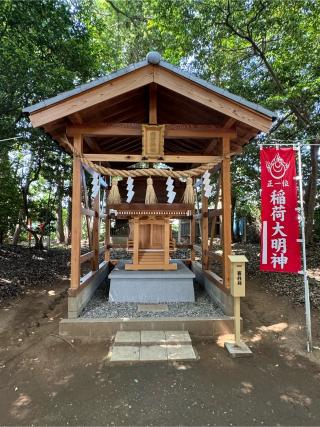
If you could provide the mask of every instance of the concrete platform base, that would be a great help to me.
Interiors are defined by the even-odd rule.
[[[205,274],[200,263],[196,261],[192,262],[191,269],[195,274],[196,280],[204,286],[208,294],[213,301],[218,304],[218,305],[223,311],[226,315],[233,316],[233,298],[230,294],[225,292],[218,287],[214,282],[212,277],[212,273],[208,271]]]
[[[245,343],[241,342],[241,346],[238,346],[234,343],[236,342],[226,342],[225,345],[225,347],[232,358],[247,357],[249,357],[253,355],[252,351],[250,349]]]
[[[171,271],[129,271],[125,270],[125,265],[129,260],[121,260],[109,275],[110,283],[109,300],[113,302],[159,303],[178,302],[195,302],[193,282],[195,275],[191,270],[189,270],[181,260],[173,260],[177,265],[177,270]]]
[[[68,318],[73,319],[77,318],[81,313],[84,308],[90,300],[94,294],[100,284],[106,279],[108,272],[109,267],[107,262],[103,261],[99,266],[99,269],[95,272],[91,272],[86,275],[82,280],[87,280],[87,278],[91,278],[89,284],[82,289],[80,287],[79,294],[72,296],[68,296]]]
[[[234,322],[232,317],[225,316],[218,318],[203,317],[201,318],[191,318],[181,317],[177,318],[169,317],[134,319],[122,318],[124,319],[114,318],[99,318],[93,319],[89,318],[63,319],[59,325],[59,332],[61,336],[77,338],[89,338],[95,340],[103,340],[110,339],[115,335],[117,331],[173,331],[189,331],[190,335],[194,337],[198,337],[203,339],[208,338],[212,339],[221,335],[233,333]]]

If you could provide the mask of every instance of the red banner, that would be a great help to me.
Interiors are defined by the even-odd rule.
[[[297,208],[297,185],[295,179],[296,175],[295,152],[293,148],[262,148],[260,152],[261,172],[261,219],[262,223],[261,236],[261,247],[260,270],[264,271],[285,272],[295,273],[301,270],[301,259],[299,237],[299,224]]]

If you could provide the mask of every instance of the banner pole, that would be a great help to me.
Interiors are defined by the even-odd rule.
[[[303,191],[302,172],[301,149],[300,142],[298,145],[298,170],[299,192],[300,208],[301,230],[302,237],[301,239],[303,259],[303,274],[304,286],[305,308],[306,323],[307,341],[307,352],[312,352],[312,340],[311,317],[310,301],[309,290],[309,285],[307,273],[306,251],[305,232],[305,219],[303,197]]]

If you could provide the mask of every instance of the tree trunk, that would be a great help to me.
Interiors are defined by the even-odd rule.
[[[314,213],[316,202],[317,184],[319,163],[318,159],[319,153],[319,146],[311,146],[311,152],[310,150],[311,158],[311,172],[308,181],[305,197],[305,212],[306,226],[305,230],[306,236],[306,243],[308,244],[312,243],[313,236]],[[320,141],[314,141],[317,143]]]
[[[12,241],[12,245],[16,246],[18,244],[21,232],[22,226],[23,215],[23,211],[21,210],[20,209],[18,220],[18,222],[15,228],[15,230]]]
[[[64,244],[65,242],[64,226],[63,221],[63,215],[62,202],[60,197],[57,202],[58,203],[57,212],[57,229],[58,239],[59,243]]]
[[[34,248],[40,250],[44,250],[43,239],[43,235],[40,235],[40,238],[36,233],[32,233],[35,239],[35,244]]]

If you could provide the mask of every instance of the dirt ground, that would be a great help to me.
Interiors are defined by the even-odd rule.
[[[311,356],[304,352],[305,340],[303,307],[291,306],[286,297],[272,296],[257,282],[248,282],[248,296],[243,300],[242,309],[244,320],[245,337],[255,356],[244,359],[230,359],[223,347],[223,341],[229,337],[220,337],[218,342],[194,342],[201,359],[193,363],[152,363],[141,365],[112,366],[106,359],[109,347],[109,342],[92,343],[76,341],[67,343],[58,336],[58,322],[66,314],[66,295],[67,281],[62,281],[53,289],[37,289],[17,300],[12,301],[0,310],[0,425],[9,425],[188,425],[320,425],[320,351],[315,349]],[[314,336],[314,346],[319,347],[319,317],[316,311],[313,316]]]

